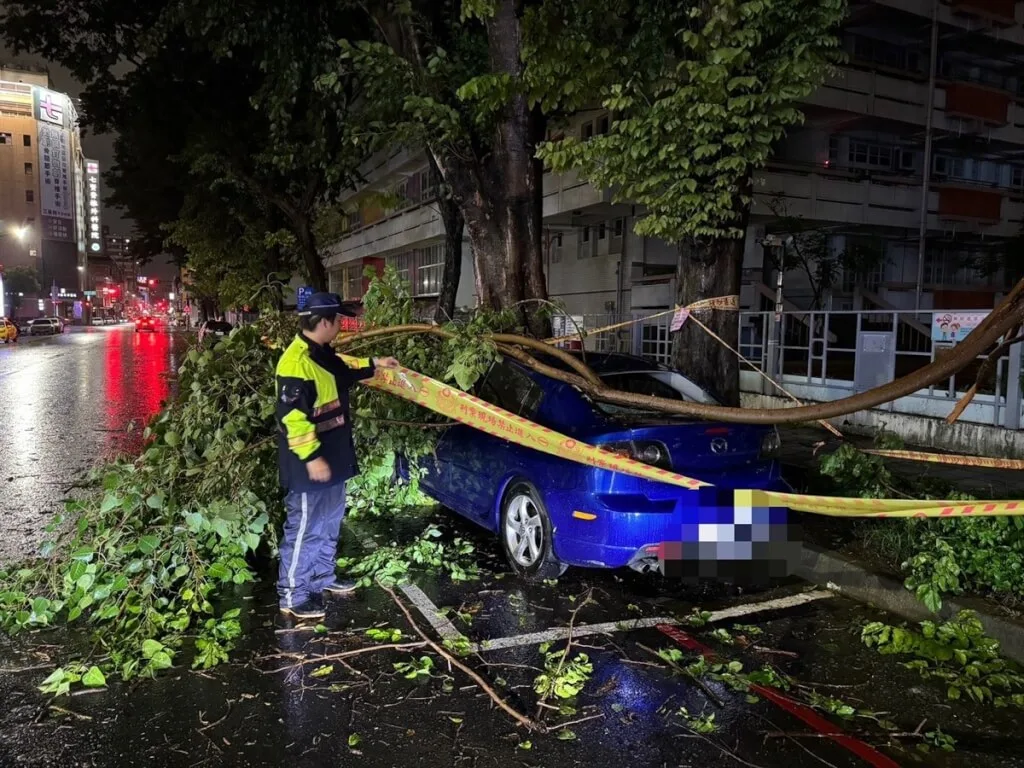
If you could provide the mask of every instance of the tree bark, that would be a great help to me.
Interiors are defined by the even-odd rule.
[[[319,253],[310,218],[303,216],[294,222],[304,266],[310,286],[316,291],[326,291],[328,287],[327,273]]]
[[[440,290],[435,316],[435,322],[442,324],[453,319],[455,312],[457,295],[461,278],[464,220],[460,209],[448,190],[440,195],[438,203],[446,231],[444,262]]]
[[[745,239],[718,239],[682,244],[679,251],[678,287],[677,304],[685,307],[699,300],[739,295]],[[724,405],[734,407],[739,406],[739,359],[695,323],[686,322],[675,336],[672,358],[674,366]],[[725,310],[696,310],[693,315],[723,339],[734,345],[738,341],[739,312]]]
[[[478,302],[481,306],[498,311],[514,308],[523,324],[537,337],[549,335],[550,323],[546,315],[533,311],[528,300],[547,299],[542,240],[542,193],[543,165],[536,157],[536,145],[544,139],[545,119],[539,110],[531,109],[525,96],[515,95],[503,109],[485,149],[471,141],[458,149],[441,142],[430,142],[429,150],[463,215],[474,256]],[[486,22],[491,73],[508,75],[515,80],[522,76],[520,3],[515,0],[498,0],[494,14]],[[418,61],[408,50],[405,57]],[[412,39],[413,33],[408,31],[404,39]]]

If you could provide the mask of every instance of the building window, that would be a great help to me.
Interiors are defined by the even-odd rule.
[[[606,237],[606,226],[605,222],[601,222],[598,227],[598,239],[603,241]]]
[[[24,173],[27,175],[33,175],[33,164],[30,162],[25,162],[24,165]]]
[[[937,176],[959,179],[968,179],[967,165],[963,158],[943,155],[936,155],[933,159],[933,173]]]
[[[598,119],[597,124],[597,134],[606,134],[609,132],[610,124],[610,119],[608,115],[604,115]]]
[[[13,143],[12,134],[8,133],[0,132],[0,145],[9,145]]]
[[[838,162],[840,149],[839,148],[839,137],[834,135],[829,137],[828,146],[828,157],[829,165],[832,165]]]
[[[582,234],[581,236],[582,242],[586,243],[590,241],[590,227],[586,226],[582,228]]]
[[[30,203],[34,202],[34,190],[25,190],[25,200]]]
[[[429,169],[421,172],[419,176],[420,186],[420,202],[427,202],[436,198],[438,194],[438,190],[436,180]]]
[[[581,136],[582,140],[587,140],[593,137],[594,133],[594,127],[593,123],[588,121],[582,125],[581,130]]]
[[[32,145],[31,135],[23,135],[23,146],[27,147],[31,147]]]
[[[870,168],[891,169],[893,165],[893,147],[859,141],[851,140],[849,144],[848,159],[851,165],[861,166]]]
[[[614,220],[614,225],[613,234],[614,238],[619,238],[623,237],[624,229],[624,218],[618,218]]]
[[[550,259],[551,263],[560,263],[562,259],[563,247],[563,233],[556,233],[551,236],[550,245],[551,250],[550,255]]]
[[[1024,188],[1024,166],[1016,166],[1011,168],[1011,186],[1020,188]]]
[[[362,298],[362,264],[355,264],[348,267],[346,271],[344,297],[345,300],[357,300]]]
[[[412,251],[386,257],[386,261],[387,265],[393,267],[396,271],[400,279],[411,285],[413,258]]]
[[[439,294],[440,290],[444,260],[444,244],[436,244],[425,248],[415,250],[415,283],[413,287],[413,293],[414,297],[434,296]]]
[[[361,220],[359,210],[348,213],[346,219],[348,229],[353,230],[359,228],[361,225]]]

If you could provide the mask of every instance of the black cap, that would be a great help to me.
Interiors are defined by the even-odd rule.
[[[308,300],[305,309],[298,312],[299,316],[308,316],[315,315],[325,317],[339,314],[349,317],[357,317],[356,313],[349,307],[345,306],[343,301],[338,294],[325,292],[318,292],[311,295]]]

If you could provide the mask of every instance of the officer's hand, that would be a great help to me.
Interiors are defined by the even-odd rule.
[[[400,367],[400,363],[393,357],[387,357],[383,358],[374,358],[374,364],[376,368],[389,369],[396,369]]]
[[[321,457],[313,460],[306,464],[308,474],[311,481],[325,483],[330,481],[331,477],[331,471],[329,465],[325,459]]]

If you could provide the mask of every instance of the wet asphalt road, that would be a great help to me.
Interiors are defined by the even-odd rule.
[[[23,336],[16,344],[0,345],[0,509],[5,533],[0,539],[0,563],[34,550],[41,542],[45,523],[60,509],[68,491],[95,463],[120,453],[136,451],[141,443],[141,429],[147,419],[157,412],[170,390],[170,374],[179,368],[182,353],[187,349],[187,335],[163,332],[136,334],[132,325],[73,329],[59,336],[30,338]],[[128,432],[133,423],[139,428]]]
[[[425,604],[409,609],[422,628],[446,612],[450,628],[482,648],[466,660],[513,708],[533,716],[538,710],[532,684],[544,661],[536,634],[556,627],[604,625],[606,631],[578,639],[573,648],[593,661],[593,676],[568,711],[546,710],[550,734],[526,734],[463,673],[438,660],[428,677],[410,682],[392,666],[422,656],[422,649],[380,651],[338,660],[315,658],[371,646],[364,629],[373,625],[400,628],[405,642],[419,640],[389,595],[375,587],[329,604],[324,635],[282,623],[270,582],[239,588],[229,602],[242,608],[246,632],[230,663],[205,673],[188,669],[187,660],[160,678],[51,701],[34,688],[56,664],[63,637],[42,633],[12,639],[0,634],[0,765],[111,768],[126,766],[400,766],[613,768],[753,766],[767,768],[934,766],[1024,766],[1024,739],[1019,735],[1018,712],[947,701],[943,687],[860,645],[859,627],[879,614],[842,598],[827,597],[775,610],[758,609],[757,603],[803,594],[809,587],[796,581],[753,593],[715,585],[699,589],[627,572],[571,570],[554,585],[521,583],[504,569],[494,540],[467,524],[439,512],[395,524],[361,520],[346,527],[341,554],[356,554],[367,536],[386,544],[405,528],[418,529],[437,516],[448,532],[474,540],[485,567],[481,581],[457,584],[429,574],[415,578]],[[127,327],[94,329],[0,349],[0,443],[4,457],[0,501],[5,520],[0,552],[12,555],[29,550],[71,484],[99,459],[138,448],[140,435],[125,428],[154,414],[169,393],[188,338],[164,334],[138,336]],[[858,716],[817,713],[856,739],[855,749],[779,705],[708,680],[705,688],[665,667],[651,652],[676,647],[690,663],[700,654],[654,626],[626,631],[622,622],[653,617],[683,617],[696,609],[735,608],[746,615],[687,630],[688,635],[749,672],[769,663],[805,687],[791,691],[807,701],[807,690],[851,704]],[[919,752],[920,735],[938,726],[959,741],[954,753]],[[703,734],[688,726],[682,708],[693,717],[714,715],[714,726]],[[906,735],[892,740],[877,721],[890,720]],[[712,634],[721,627],[731,631],[731,644]]]

